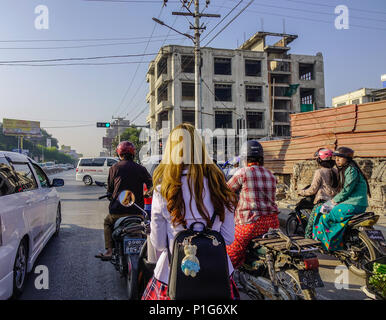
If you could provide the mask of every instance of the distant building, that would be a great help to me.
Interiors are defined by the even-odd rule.
[[[260,138],[268,136],[272,122],[274,127],[274,137],[290,137],[290,113],[314,110],[325,107],[324,69],[323,57],[321,53],[314,55],[299,55],[289,54],[289,44],[299,36],[295,35],[266,32],[258,32],[237,49],[201,48],[202,60],[202,129],[231,128],[236,129],[240,126],[248,130],[248,138]],[[195,116],[194,101],[195,97],[194,76],[194,48],[190,46],[167,45],[161,48],[156,58],[149,65],[147,75],[149,91],[145,99],[149,105],[149,113],[147,119],[151,129],[156,130],[158,140],[162,137],[162,122],[166,121],[171,129],[183,122],[194,123]],[[271,45],[267,43],[272,37],[276,41]]]
[[[370,102],[374,102],[384,100],[386,100],[386,74],[381,75],[382,89],[376,89],[364,88],[335,97],[332,98],[332,103],[333,107],[337,107],[346,105],[355,104],[361,104]]]
[[[373,92],[377,90],[378,89],[363,88],[358,90],[351,92],[332,98],[332,106],[334,107],[338,107],[346,105],[355,104],[361,104],[371,102],[375,101],[374,100]]]

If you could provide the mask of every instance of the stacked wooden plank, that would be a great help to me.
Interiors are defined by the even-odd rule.
[[[355,156],[360,157],[386,157],[386,101],[375,102],[359,105],[351,105],[291,115],[291,126],[292,138],[288,139],[267,141],[262,142],[265,153],[265,166],[276,173],[291,174],[295,163],[302,160],[312,159],[315,151],[320,147],[325,147],[333,150],[338,146],[346,146],[355,150]]]

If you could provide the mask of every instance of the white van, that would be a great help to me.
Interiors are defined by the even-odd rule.
[[[118,162],[118,158],[110,157],[96,157],[94,158],[80,158],[76,170],[76,181],[83,181],[87,185],[92,185],[94,181],[107,182],[110,167]]]

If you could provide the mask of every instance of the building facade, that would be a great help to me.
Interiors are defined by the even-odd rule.
[[[268,136],[285,137],[290,136],[290,114],[302,111],[316,110],[325,107],[324,71],[323,58],[321,52],[314,56],[288,54],[288,44],[298,37],[295,35],[259,32],[237,49],[201,48],[201,105],[202,115],[201,128],[213,130],[218,129],[236,129],[244,128],[248,130],[248,138],[262,138]],[[149,105],[148,124],[156,131],[159,139],[162,135],[162,126],[164,121],[170,130],[182,122],[194,123],[195,116],[194,101],[195,94],[194,79],[194,47],[169,45],[161,48],[155,60],[150,63],[147,74],[149,89],[146,100]],[[273,45],[268,45],[268,38],[279,38]]]

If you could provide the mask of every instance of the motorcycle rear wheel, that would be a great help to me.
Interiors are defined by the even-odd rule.
[[[376,259],[377,255],[375,250],[371,242],[365,234],[361,232],[359,232],[358,236],[361,243],[362,251],[365,250],[367,251],[367,253],[363,253],[364,257],[359,262],[355,262],[355,263],[350,259],[345,260],[344,262],[351,272],[360,277],[365,279],[366,277],[366,272],[363,268],[363,265],[366,263]]]
[[[304,236],[304,231],[303,227],[299,222],[297,218],[296,213],[292,214],[289,215],[291,216],[287,219],[285,228],[286,230],[286,234],[289,236],[299,235],[300,236]]]
[[[128,266],[128,270],[126,276],[126,287],[128,298],[128,300],[137,300],[139,299],[138,294],[138,256],[137,259],[131,259],[136,256],[134,255],[132,256],[128,256],[127,262]]]
[[[297,270],[287,270],[285,271],[277,272],[276,275],[278,277],[279,281],[284,288],[291,296],[293,300],[316,300],[316,294],[315,289],[301,289],[299,277]]]

